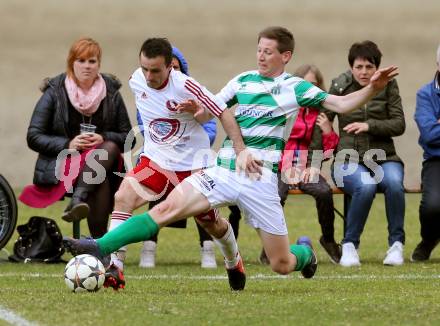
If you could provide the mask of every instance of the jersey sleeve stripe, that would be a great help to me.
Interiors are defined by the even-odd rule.
[[[217,117],[221,115],[222,111],[215,102],[214,102],[205,94],[203,92],[197,85],[193,83],[189,80],[188,79],[185,83],[185,88],[189,90],[190,92],[196,96],[198,100],[199,100]]]
[[[193,83],[189,80],[188,79],[185,83],[185,87],[197,97],[207,108],[217,116],[221,115],[222,111],[217,105],[216,103],[212,101],[210,97],[203,93],[203,92],[200,87]]]
[[[193,86],[189,84],[186,84],[185,87],[187,89],[193,94],[197,97],[196,98],[202,102],[204,106],[208,108],[215,116],[219,116],[221,114],[221,110],[220,112],[216,109],[217,108],[207,101],[207,98],[201,95],[202,93]]]
[[[321,108],[321,104],[327,97],[329,95],[309,82],[305,81],[300,81],[294,88],[296,96],[297,102],[300,106],[306,107],[310,107]]]

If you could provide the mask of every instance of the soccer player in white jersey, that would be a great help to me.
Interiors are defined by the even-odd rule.
[[[151,201],[155,201],[170,193],[178,183],[195,171],[212,164],[206,162],[210,154],[209,137],[200,124],[215,116],[220,119],[226,131],[237,139],[237,152],[241,152],[244,146],[237,123],[231,113],[224,110],[226,105],[192,78],[172,68],[172,47],[166,39],[152,38],[144,42],[139,53],[140,67],[132,75],[129,81],[144,128],[144,150],[136,167],[126,175],[115,195],[115,202],[109,227],[110,231],[131,217],[133,210]],[[235,268],[244,271],[232,229],[225,219],[218,217],[217,209],[211,209],[194,216],[200,225],[209,225],[208,230],[224,255],[230,274]],[[125,286],[122,271],[126,248],[122,247],[112,255],[112,263],[108,272],[115,275],[107,277],[105,285],[119,288]],[[197,101],[203,107],[198,111],[192,110],[191,104],[187,106],[185,111],[180,111],[179,103],[184,103],[189,100]]]
[[[96,240],[82,240],[66,239],[65,244],[74,253],[90,253],[102,256],[123,245],[148,237],[158,229],[169,223],[203,212],[214,207],[236,204],[244,214],[247,223],[255,228],[260,237],[270,262],[272,270],[280,274],[288,274],[293,271],[301,271],[305,278],[313,277],[317,267],[316,257],[308,239],[289,246],[289,242],[283,212],[278,195],[276,170],[286,139],[296,116],[298,109],[302,106],[324,108],[341,113],[350,112],[367,102],[389,82],[398,72],[394,66],[378,70],[372,77],[368,86],[356,92],[342,97],[328,94],[308,82],[285,73],[285,66],[293,56],[294,42],[292,33],[283,27],[270,27],[263,30],[258,36],[257,57],[258,70],[240,74],[229,82],[217,96],[230,106],[237,104],[236,119],[240,127],[246,146],[252,154],[258,158],[263,166],[261,177],[250,179],[237,171],[242,158],[234,151],[235,141],[227,138],[218,155],[216,166],[199,172],[187,178],[172,191],[165,201],[150,211],[137,216],[137,225],[126,222],[113,231]],[[123,236],[127,232],[133,232],[137,227],[139,235],[136,239]]]

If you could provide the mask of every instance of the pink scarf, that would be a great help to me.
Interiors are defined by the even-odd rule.
[[[100,73],[91,88],[87,91],[85,91],[79,87],[73,79],[67,76],[65,79],[65,85],[68,95],[70,101],[76,110],[82,114],[89,117],[95,113],[99,106],[101,102],[106,96],[106,85],[104,80]]]

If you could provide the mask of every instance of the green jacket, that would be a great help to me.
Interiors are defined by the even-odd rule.
[[[384,89],[365,105],[355,110],[348,114],[339,114],[326,110],[325,112],[330,120],[333,121],[335,116],[338,115],[339,131],[340,140],[336,152],[345,149],[355,149],[359,154],[359,162],[363,162],[363,158],[366,151],[372,149],[381,149],[385,151],[386,155],[386,160],[380,160],[381,162],[386,161],[402,161],[396,153],[394,143],[392,138],[403,134],[405,130],[405,120],[397,81],[393,78]],[[345,95],[356,91],[362,88],[354,79],[351,72],[347,71],[332,81],[329,93],[336,95]],[[343,130],[344,127],[353,122],[366,122],[369,127],[368,132],[358,134],[348,133]],[[372,159],[379,161],[375,158]]]

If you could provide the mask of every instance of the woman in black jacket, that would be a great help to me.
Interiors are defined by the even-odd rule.
[[[100,237],[106,232],[108,217],[113,205],[113,196],[120,182],[119,177],[113,173],[121,166],[120,155],[123,150],[126,138],[131,126],[124,102],[119,91],[121,84],[114,76],[99,73],[102,50],[97,42],[89,38],[82,38],[72,45],[67,60],[67,72],[50,79],[46,79],[41,88],[43,94],[36,105],[32,116],[27,135],[28,146],[39,154],[34,173],[34,184],[38,187],[49,188],[59,186],[63,176],[59,167],[63,157],[81,154],[81,158],[86,162],[80,169],[73,187],[72,199],[63,215],[63,219],[70,222],[79,220],[87,217],[90,232],[93,237]],[[51,198],[52,203],[60,198]],[[93,128],[86,131],[85,127]]]

